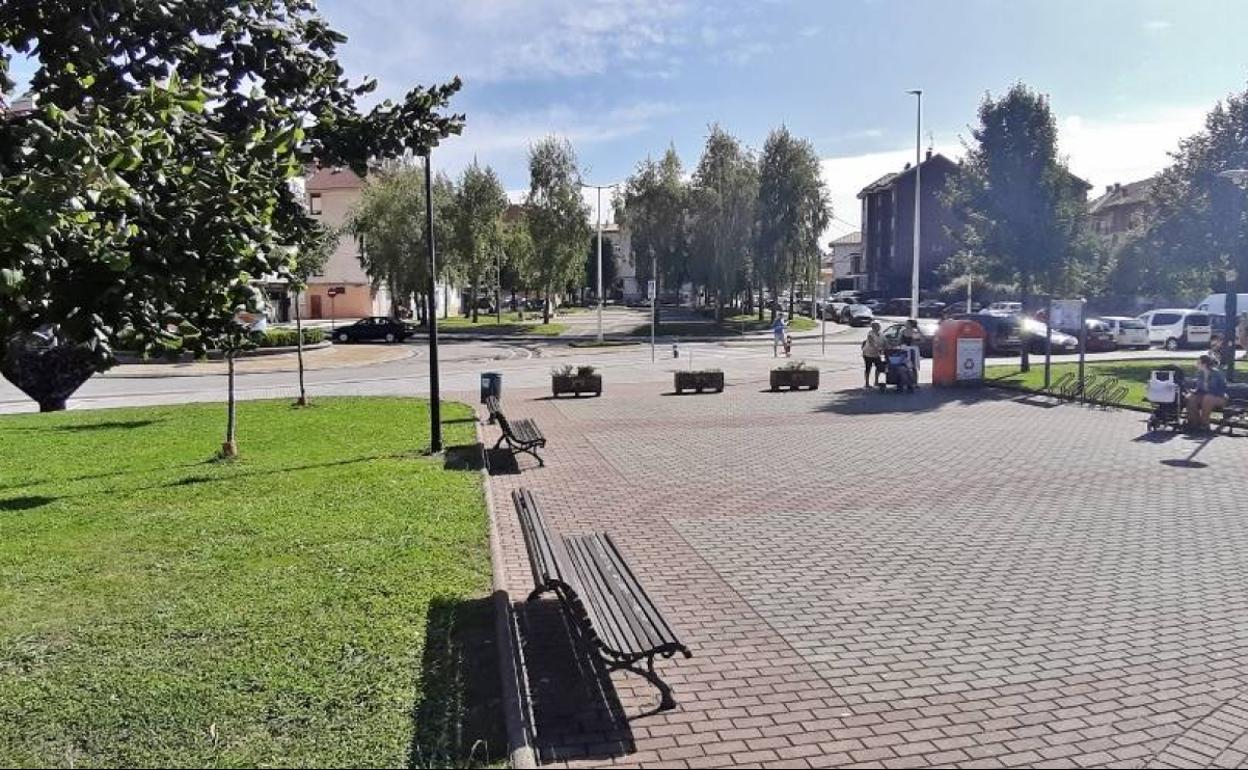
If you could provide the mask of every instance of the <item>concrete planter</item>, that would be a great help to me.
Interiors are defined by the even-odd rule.
[[[770,390],[775,391],[782,389],[797,390],[805,388],[813,390],[819,388],[819,370],[811,368],[793,369],[786,369],[782,368],[770,370]]]
[[[692,390],[698,393],[709,391],[720,393],[724,390],[724,374],[720,371],[677,371],[674,377],[674,390],[679,394],[687,390]]]
[[[582,393],[589,393],[599,397],[602,392],[602,375],[597,374],[587,376],[567,375],[552,375],[552,396],[557,397],[563,394],[571,393],[578,398]]]

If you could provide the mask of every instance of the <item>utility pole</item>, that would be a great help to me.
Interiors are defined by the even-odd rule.
[[[1223,339],[1226,374],[1227,382],[1235,382],[1235,361],[1236,357],[1239,308],[1238,297],[1239,273],[1233,265],[1224,274],[1225,283],[1224,287],[1225,297],[1224,312],[1226,326]],[[1230,180],[1248,192],[1248,169],[1223,170],[1219,175]]]
[[[440,415],[440,398],[438,352],[438,339],[436,309],[436,288],[435,277],[437,273],[434,232],[431,168],[431,148],[425,154],[426,237],[428,261],[428,271],[427,286],[429,300],[428,317],[429,370],[430,384],[430,414],[431,452],[437,453],[442,451],[443,445]]]
[[[603,189],[613,189],[617,187],[618,183],[606,185],[594,185],[582,183],[582,187],[592,188],[597,191],[597,306],[597,341],[601,344],[604,340],[603,323],[604,288],[603,275],[602,242],[603,223],[602,214],[602,205],[601,197]]]
[[[920,316],[918,311],[919,297],[920,269],[921,190],[921,136],[922,114],[922,89],[917,89],[906,92],[916,97],[916,148],[914,204],[913,245],[913,256],[911,290],[911,317],[916,319]]]

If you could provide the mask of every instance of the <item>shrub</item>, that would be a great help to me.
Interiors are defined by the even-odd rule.
[[[799,360],[794,360],[786,363],[778,368],[780,370],[803,370],[818,371],[818,367],[808,366],[805,361]]]
[[[579,378],[585,378],[593,376],[596,372],[596,368],[591,365],[581,365],[576,368],[576,376]]]
[[[291,328],[270,328],[265,330],[264,334],[258,338],[257,343],[260,348],[285,347],[293,347],[297,345],[297,339],[296,330]],[[305,345],[320,343],[325,340],[325,333],[323,329],[317,328],[303,328],[303,341]]]

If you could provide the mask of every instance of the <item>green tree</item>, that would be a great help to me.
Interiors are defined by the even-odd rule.
[[[831,209],[827,189],[821,178],[819,156],[810,141],[794,138],[785,126],[769,133],[759,163],[755,272],[760,294],[759,318],[762,318],[761,290],[764,285],[771,289],[773,297],[778,297],[785,286],[789,288],[789,315],[794,311],[794,285],[800,279],[811,279],[819,270],[819,240],[830,219]],[[776,313],[774,303],[771,308],[773,321]]]
[[[470,282],[472,294],[471,316],[473,324],[478,321],[478,297],[483,272],[495,265],[502,245],[502,216],[508,205],[506,194],[495,172],[489,167],[482,168],[475,162],[463,172],[457,188],[452,216],[454,227],[454,241],[463,273]]]
[[[603,278],[602,282],[604,294],[609,295],[617,276],[613,241],[605,237],[602,240],[602,260]],[[596,234],[590,241],[585,260],[584,275],[591,292],[596,292],[598,284],[597,276],[598,264],[598,244]]]
[[[758,200],[758,167],[756,161],[737,139],[713,124],[702,155],[694,174],[690,192],[690,244],[691,270],[695,279],[713,293],[717,320],[721,319],[724,298],[734,296],[745,288],[751,265]]]
[[[962,225],[952,233],[962,246],[986,258],[991,279],[1018,286],[1024,306],[1037,290],[1057,293],[1069,283],[1071,273],[1088,242],[1083,238],[1087,184],[1072,175],[1057,153],[1057,126],[1046,97],[1018,83],[998,101],[987,95],[978,109],[979,123],[974,129],[959,174],[952,176],[946,195]]]
[[[576,156],[569,142],[552,136],[539,141],[530,150],[530,189],[526,202],[526,219],[534,250],[534,257],[528,273],[545,298],[543,314],[544,323],[550,323],[551,290],[582,279],[583,255],[589,238],[588,209],[580,195],[581,179],[576,163]]]
[[[626,180],[618,209],[620,222],[629,228],[632,256],[638,281],[656,280],[656,292],[661,292],[664,286],[674,286],[677,290],[689,276],[689,246],[687,222],[688,208],[688,185],[683,179],[683,168],[674,147],[669,147],[659,162],[648,157],[638,165],[636,172]]]
[[[1121,284],[1134,280],[1157,293],[1194,295],[1222,285],[1218,275],[1228,268],[1234,268],[1242,275],[1248,275],[1248,217],[1245,213],[1245,191],[1219,175],[1224,170],[1248,168],[1248,90],[1218,102],[1206,116],[1204,129],[1182,141],[1171,166],[1163,171],[1151,190],[1156,212],[1149,227],[1129,245],[1118,268],[1126,274],[1116,277]]]
[[[536,259],[535,251],[526,216],[521,208],[519,217],[505,222],[502,231],[502,265],[499,278],[499,314],[502,306],[501,296],[502,286],[510,287],[512,305],[516,304],[516,287],[527,288],[533,283],[537,271],[535,267]]]
[[[131,336],[148,350],[173,337],[192,353],[223,347],[235,333],[234,315],[241,310],[258,310],[265,300],[252,282],[268,274],[289,275],[291,254],[313,236],[313,223],[289,183],[309,156],[362,169],[366,158],[410,150],[423,152],[460,127],[463,117],[439,115],[460,83],[412,90],[399,104],[384,102],[363,115],[355,103],[373,84],[351,85],[344,77],[335,50],[346,39],[323,22],[311,0],[271,0],[260,3],[209,0],[103,4],[78,0],[42,0],[0,4],[0,91],[8,95],[16,85],[7,77],[12,54],[26,55],[37,64],[30,85],[37,103],[33,113],[0,122],[0,338],[21,340],[37,333],[54,346],[6,345],[4,372],[48,408],[63,405],[63,398],[41,399],[54,384],[22,373],[24,368],[76,371],[81,379],[114,363],[113,345],[121,335]],[[63,366],[33,364],[60,356]]]

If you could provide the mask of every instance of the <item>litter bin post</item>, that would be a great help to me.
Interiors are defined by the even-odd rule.
[[[501,399],[501,388],[502,384],[501,373],[493,372],[485,372],[480,375],[480,403],[485,404],[487,399],[491,396],[495,398]],[[489,422],[493,422],[492,414]]]

